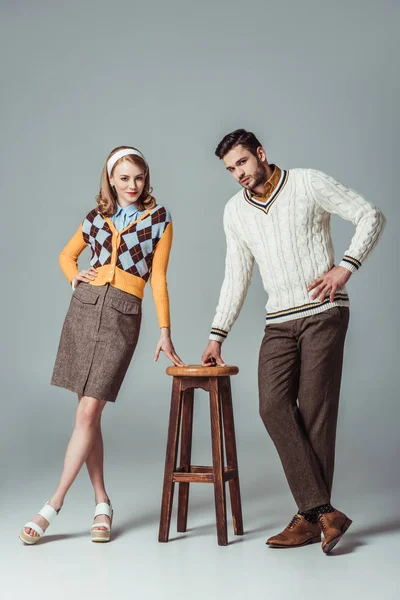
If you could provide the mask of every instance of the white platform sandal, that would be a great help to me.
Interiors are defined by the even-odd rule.
[[[31,545],[37,543],[43,536],[45,532],[38,524],[32,521],[28,521],[24,526],[19,535],[19,539],[26,544]],[[47,503],[41,509],[38,514],[45,518],[48,521],[49,525],[57,515],[61,509],[57,511]],[[26,527],[33,529],[36,533],[40,534],[37,536],[32,536],[26,533],[25,530]]]
[[[105,503],[100,503],[96,505],[95,510],[94,518],[100,515],[107,515],[110,519],[110,524],[103,522],[97,522],[92,525],[91,530],[91,540],[94,542],[106,542],[110,541],[111,535],[111,529],[113,517],[113,510],[111,504]],[[106,530],[95,529],[99,527],[105,527]]]

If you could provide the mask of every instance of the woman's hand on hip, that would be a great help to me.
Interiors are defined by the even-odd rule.
[[[76,277],[72,280],[72,285],[76,288],[77,286],[80,281],[88,283],[89,282],[94,280],[97,276],[97,271],[95,268],[91,267],[87,270],[84,270],[80,271]]]
[[[159,357],[161,350],[165,354],[170,361],[176,366],[186,366],[184,362],[180,358],[177,354],[173,345],[170,335],[170,328],[161,328],[161,334],[159,342],[157,344],[155,353],[154,357],[154,361],[157,361]]]

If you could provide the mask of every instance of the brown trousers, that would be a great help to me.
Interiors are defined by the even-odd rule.
[[[278,451],[287,480],[299,510],[305,511],[317,506],[330,502],[334,468],[335,440],[345,338],[349,320],[349,309],[345,307],[334,307],[318,314],[282,323],[267,325],[259,353],[259,387],[260,415]]]

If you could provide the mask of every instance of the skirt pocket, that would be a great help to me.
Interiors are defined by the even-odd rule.
[[[90,285],[85,285],[79,284],[73,293],[72,298],[76,299],[85,304],[94,304],[98,301],[99,295],[88,286]]]
[[[140,305],[138,303],[128,302],[130,301],[114,298],[112,298],[110,302],[110,306],[114,309],[124,314],[139,314]]]

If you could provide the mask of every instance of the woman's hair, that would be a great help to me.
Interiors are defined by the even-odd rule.
[[[129,149],[138,150],[130,146],[121,146],[113,149],[108,156],[102,171],[101,177],[100,188],[99,192],[96,198],[97,206],[97,211],[104,216],[111,216],[116,212],[117,206],[117,195],[110,183],[107,168],[108,159],[116,152],[125,149]],[[148,165],[143,158],[135,154],[128,154],[117,160],[112,169],[111,174],[114,170],[116,165],[125,160],[143,169],[145,176],[145,183],[142,193],[136,203],[138,210],[145,210],[153,208],[156,204],[156,200],[152,194],[152,189],[150,185],[150,174]]]
[[[216,156],[221,159],[233,148],[238,145],[241,145],[248,150],[255,156],[257,156],[256,152],[258,147],[263,146],[254,134],[243,129],[237,129],[224,137],[218,145],[215,151]]]

